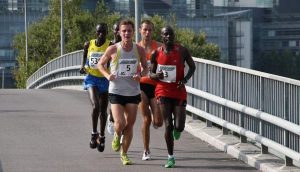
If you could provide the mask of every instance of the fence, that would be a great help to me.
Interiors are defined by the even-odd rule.
[[[194,75],[187,84],[188,98],[187,110],[194,116],[199,116],[207,120],[208,127],[213,123],[223,127],[224,134],[229,133],[226,131],[232,131],[239,134],[241,138],[241,142],[245,142],[250,139],[261,145],[261,153],[268,153],[268,148],[272,148],[285,156],[286,165],[293,165],[293,160],[300,162],[299,145],[299,140],[300,128],[299,124],[300,98],[300,81],[238,67],[202,59],[194,58],[196,65],[196,70]],[[61,56],[45,65],[32,75],[27,81],[27,89],[40,88],[51,88],[63,85],[80,85],[84,76],[80,75],[78,71],[81,63],[82,51],[77,51],[72,53]]]

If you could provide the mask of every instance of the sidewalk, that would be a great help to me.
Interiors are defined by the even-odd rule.
[[[199,138],[220,150],[225,152],[230,155],[244,162],[249,165],[258,169],[264,172],[300,172],[300,168],[293,166],[289,167],[285,166],[285,161],[271,154],[260,154],[260,148],[250,143],[240,143],[239,138],[232,135],[222,135],[222,130],[218,128],[214,127],[206,127],[206,123],[202,121],[198,120],[193,120],[191,116],[187,116],[185,130],[190,133],[194,136]]]

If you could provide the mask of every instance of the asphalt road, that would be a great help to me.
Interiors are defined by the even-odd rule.
[[[89,143],[91,128],[91,106],[86,92],[81,91],[57,89],[53,90],[32,90],[10,89],[0,89],[0,172],[94,172],[121,171],[140,172],[153,171],[157,172],[166,171],[183,171],[187,172],[191,171],[212,172],[253,172],[258,170],[218,150],[197,138],[186,132],[183,132],[182,137],[175,144],[176,169],[165,169],[162,165],[166,162],[167,156],[167,152],[163,136],[164,128],[156,129],[151,128],[151,142],[150,144],[152,157],[151,161],[141,161],[143,150],[141,135],[141,118],[139,114],[135,126],[134,137],[130,148],[128,154],[135,164],[130,166],[122,166],[118,153],[112,152],[111,145],[112,136],[106,133],[106,146],[105,151],[101,153],[96,150],[89,149]]]

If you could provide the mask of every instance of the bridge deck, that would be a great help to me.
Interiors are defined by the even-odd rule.
[[[91,109],[87,93],[80,91],[56,89],[57,90],[10,90],[0,90],[0,172],[28,172],[41,171],[45,172],[70,171],[75,172],[90,171],[140,171],[167,171],[162,165],[166,162],[167,153],[163,135],[163,128],[155,130],[151,128],[151,144],[150,144],[153,160],[149,161],[142,161],[141,158],[143,149],[140,130],[141,124],[140,114],[136,121],[133,141],[129,151],[129,156],[135,163],[135,165],[125,167],[121,164],[118,153],[113,152],[110,147],[112,138],[111,135],[106,134],[106,148],[103,154],[89,148],[89,143],[91,127],[90,113]],[[259,171],[254,168],[211,146],[205,142],[185,131],[180,140],[175,142],[176,167],[173,171],[191,171],[214,172],[245,171],[250,172]],[[195,128],[196,123],[187,123],[187,130],[196,135],[202,133]],[[220,133],[213,131],[217,135]]]

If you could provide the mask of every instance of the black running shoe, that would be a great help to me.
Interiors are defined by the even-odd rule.
[[[98,141],[99,133],[93,133],[91,134],[90,147],[91,149],[95,149],[97,147],[98,143]]]
[[[97,146],[97,148],[99,152],[103,152],[105,148],[105,136],[100,136],[99,138],[99,142],[100,142]]]

